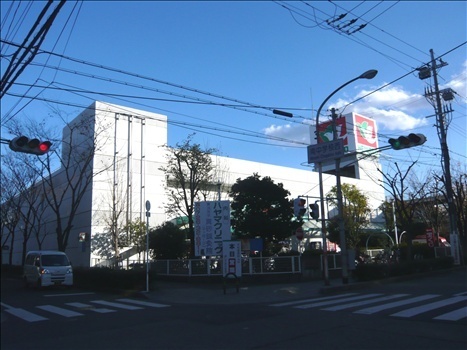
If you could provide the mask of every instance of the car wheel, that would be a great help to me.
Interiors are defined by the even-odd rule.
[[[41,283],[41,279],[39,278],[36,283],[36,287],[37,289],[41,289],[42,285]]]

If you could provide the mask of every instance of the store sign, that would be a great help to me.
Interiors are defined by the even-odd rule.
[[[377,132],[376,127],[376,123],[374,119],[367,118],[357,114],[354,114],[354,120],[356,140],[356,150],[361,151],[370,150],[378,148]]]
[[[237,277],[241,277],[242,273],[241,248],[241,241],[223,241],[223,277],[230,277],[234,278]]]
[[[195,202],[194,233],[195,256],[218,256],[222,255],[223,245],[223,241],[231,239],[230,222],[230,201],[205,201],[203,202]]]

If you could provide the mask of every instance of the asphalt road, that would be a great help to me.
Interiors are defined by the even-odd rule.
[[[465,349],[467,345],[467,290],[465,269],[430,277],[380,285],[376,284],[367,289],[346,290],[330,295],[315,294],[277,297],[272,300],[258,296],[256,301],[230,303],[227,297],[223,303],[210,303],[208,299],[202,303],[190,303],[189,298],[171,301],[156,294],[143,298],[126,295],[108,294],[77,290],[52,289],[40,291],[23,289],[16,280],[2,280],[1,350],[19,349],[244,349]],[[187,292],[194,293],[192,289],[187,288]]]

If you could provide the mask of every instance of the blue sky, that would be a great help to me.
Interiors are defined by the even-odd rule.
[[[426,134],[428,140],[423,146],[401,151],[383,151],[381,159],[385,171],[391,172],[395,162],[405,167],[417,160],[416,170],[422,179],[430,171],[440,171],[441,149],[435,126],[434,110],[422,94],[433,80],[420,80],[414,69],[430,62],[430,49],[448,65],[439,70],[440,88],[451,88],[456,92],[447,135],[452,164],[466,164],[467,3],[463,1],[335,1],[290,2],[258,1],[205,1],[89,1],[79,2],[67,1],[41,46],[42,50],[77,59],[73,61],[44,53],[38,54],[1,101],[2,139],[11,139],[5,127],[8,121],[35,118],[62,126],[58,120],[49,118],[50,103],[72,118],[96,99],[167,115],[169,120],[169,144],[174,145],[196,131],[194,141],[205,147],[214,147],[224,156],[305,169],[307,156],[306,147],[310,142],[310,125],[314,125],[316,110],[325,98],[340,85],[370,69],[378,69],[378,74],[373,80],[358,80],[332,97],[323,110],[321,120],[326,120],[326,109],[334,107],[345,113],[356,111],[377,121],[380,146],[387,144],[388,138],[413,132]],[[1,64],[2,76],[16,47],[7,43],[21,43],[46,3],[42,1],[24,2],[1,1]],[[272,114],[273,107],[295,113],[292,119]],[[340,14],[347,14],[343,19],[334,21]],[[345,26],[351,19],[357,19],[354,24]],[[34,100],[20,96],[38,96]],[[350,103],[376,90],[367,97]]]

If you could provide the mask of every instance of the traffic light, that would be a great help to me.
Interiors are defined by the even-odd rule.
[[[419,146],[425,143],[426,139],[425,135],[421,134],[416,134],[412,133],[407,136],[401,136],[396,139],[397,138],[390,138],[388,142],[394,150],[399,150],[414,147]]]
[[[9,145],[10,149],[16,152],[18,152],[39,155],[44,155],[49,151],[52,144],[50,141],[42,141],[42,143],[39,139],[33,138],[35,139],[30,139],[25,136],[19,136],[9,141]]]
[[[316,203],[314,203],[309,205],[310,209],[310,214],[313,219],[318,220],[319,218],[319,205]]]
[[[296,198],[294,201],[294,214],[298,219],[302,218],[306,211],[306,206],[305,208],[306,202],[306,200],[302,198]]]

